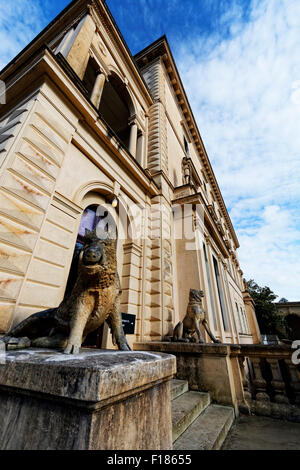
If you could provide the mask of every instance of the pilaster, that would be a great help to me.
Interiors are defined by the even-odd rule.
[[[96,26],[91,16],[88,13],[81,21],[77,27],[72,38],[72,43],[69,51],[66,56],[66,59],[70,65],[79,77],[81,79],[83,79],[86,68],[89,58],[89,50],[96,30]]]

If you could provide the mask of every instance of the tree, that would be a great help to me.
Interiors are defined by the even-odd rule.
[[[257,319],[260,329],[262,335],[266,334],[269,335],[277,335],[281,338],[285,336],[284,331],[286,331],[286,322],[277,312],[276,306],[274,302],[278,296],[267,286],[261,287],[252,279],[247,282],[249,292],[255,303],[255,308]]]

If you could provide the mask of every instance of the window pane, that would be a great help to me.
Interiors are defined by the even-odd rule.
[[[213,315],[214,327],[216,331],[218,329],[217,324],[216,312],[214,299],[212,287],[210,271],[208,259],[207,255],[206,248],[205,244],[203,242],[203,248],[205,261],[207,278],[209,287],[210,298],[211,300],[211,306]]]
[[[223,322],[224,330],[229,332],[229,328],[227,315],[224,297],[221,280],[217,261],[214,256],[213,258],[214,266],[217,285],[220,303],[221,310]]]

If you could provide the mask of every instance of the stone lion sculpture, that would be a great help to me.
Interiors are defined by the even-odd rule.
[[[115,239],[112,237],[112,233],[103,232],[99,239],[95,231],[86,230],[85,243],[80,253],[78,263],[78,275],[74,286],[70,294],[66,296],[58,307],[33,314],[14,328],[5,336],[0,341],[5,343],[7,349],[20,349],[25,347],[62,348],[66,354],[77,354],[86,336],[100,327],[106,321],[110,327],[114,344],[121,350],[130,350],[123,331],[120,309],[120,296],[122,291],[117,270],[116,247]]]
[[[220,341],[215,338],[210,329],[207,322],[205,312],[202,306],[202,299],[204,295],[203,291],[200,290],[190,289],[189,297],[189,301],[186,314],[183,321],[179,322],[174,329],[173,336],[173,341],[192,342],[196,342],[196,335],[199,343],[204,343],[204,340],[200,330],[200,324],[204,324],[203,325],[209,336],[214,343],[220,343]]]

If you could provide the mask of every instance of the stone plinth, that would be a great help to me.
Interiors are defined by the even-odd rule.
[[[220,404],[233,406],[237,415],[239,405],[244,402],[244,394],[242,384],[242,378],[238,361],[239,345],[213,344],[203,344],[176,342],[153,342],[149,343],[134,343],[134,350],[145,350],[152,351],[156,353],[168,353],[176,356],[177,364],[177,371],[176,378],[183,380],[188,380],[190,389],[209,392],[213,401]]]
[[[27,350],[7,352],[0,364],[0,449],[67,450],[71,449],[88,450],[109,450],[172,449],[172,433],[170,399],[170,380],[176,371],[176,362],[174,357],[161,353],[81,350],[79,355],[68,355],[48,350],[31,349]]]

